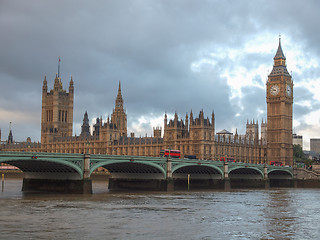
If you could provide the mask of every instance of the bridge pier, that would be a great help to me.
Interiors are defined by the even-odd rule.
[[[166,184],[167,186],[166,191],[174,191],[174,182],[172,174],[172,160],[170,156],[168,157],[167,158],[167,163],[166,180]]]
[[[83,179],[90,179],[90,154],[84,154],[83,171]]]
[[[110,178],[109,181],[108,188],[111,190],[140,190],[159,191],[167,191],[168,184],[166,180],[152,179],[126,179]]]
[[[23,180],[22,191],[25,192],[30,191],[55,192],[59,193],[76,194],[92,194],[92,182],[90,179],[76,180],[51,179],[36,179],[24,178]]]
[[[228,172],[228,162],[224,162],[224,190],[229,191],[231,189],[231,185]]]

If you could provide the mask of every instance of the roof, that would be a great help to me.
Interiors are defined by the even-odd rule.
[[[286,59],[282,50],[281,43],[281,38],[279,38],[279,43],[278,48],[276,54],[274,58],[275,59],[281,58]]]
[[[216,134],[232,134],[230,135],[234,134],[225,129],[222,130]]]

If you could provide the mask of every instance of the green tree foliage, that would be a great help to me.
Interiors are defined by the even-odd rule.
[[[312,160],[308,159],[305,155],[303,151],[301,146],[299,145],[295,145],[294,143],[293,147],[293,151],[294,161],[297,162],[301,162],[305,163],[306,166],[308,166],[312,165]]]

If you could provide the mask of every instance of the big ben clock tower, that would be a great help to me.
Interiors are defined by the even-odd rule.
[[[274,58],[274,65],[271,73],[269,74],[266,86],[267,116],[267,154],[268,164],[272,161],[280,162],[284,165],[293,165],[293,155],[292,132],[293,87],[292,77],[288,72],[286,66],[286,60],[281,47],[281,39],[279,39],[279,44],[278,49]]]

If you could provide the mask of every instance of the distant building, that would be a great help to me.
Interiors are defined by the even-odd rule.
[[[311,139],[310,140],[310,151],[314,152],[318,154],[320,154],[320,138],[313,138]]]
[[[292,135],[293,145],[300,145],[303,149],[303,137],[300,135],[294,134]]]

